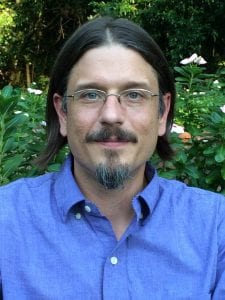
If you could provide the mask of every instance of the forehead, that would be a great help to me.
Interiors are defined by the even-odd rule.
[[[120,45],[106,45],[94,49],[88,50],[73,67],[70,73],[68,83],[68,87],[72,86],[74,87],[78,85],[93,82],[100,85],[112,88],[117,88],[130,82],[139,82],[149,87],[153,86],[158,88],[158,81],[156,72],[149,63],[148,64],[139,53],[133,50]]]

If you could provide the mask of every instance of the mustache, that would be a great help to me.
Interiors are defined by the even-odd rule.
[[[117,139],[119,141],[123,141],[135,143],[139,142],[137,136],[133,133],[122,129],[117,127],[115,128],[103,127],[98,131],[87,134],[85,141],[89,143],[90,142],[103,142],[108,140],[113,137]]]

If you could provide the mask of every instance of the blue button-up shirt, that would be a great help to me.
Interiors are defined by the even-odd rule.
[[[135,213],[135,217],[120,240],[116,240],[110,222],[104,217],[93,203],[84,197],[75,181],[72,173],[71,158],[68,158],[59,172],[47,174],[36,178],[22,179],[0,188],[0,276],[4,300],[54,300],[87,299],[124,300],[130,299],[141,300],[149,299],[156,300],[205,300],[210,299],[225,300],[225,198],[221,195],[190,187],[180,182],[167,180],[159,177],[149,165],[145,170],[150,181],[144,190],[133,198],[132,202]]]

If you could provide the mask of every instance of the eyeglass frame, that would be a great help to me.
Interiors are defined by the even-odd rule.
[[[76,94],[88,92],[96,92],[100,93],[103,98],[102,100],[98,100],[92,101],[90,99],[90,103],[104,103],[106,102],[108,97],[111,96],[115,96],[120,104],[121,102],[121,98],[120,100],[121,95],[122,95],[127,92],[127,93],[132,92],[141,92],[146,93],[150,95],[149,99],[151,99],[151,97],[160,96],[160,94],[154,93],[150,90],[145,89],[141,88],[133,88],[124,90],[119,93],[108,93],[102,90],[92,88],[88,88],[86,89],[82,89],[74,92],[74,94],[70,95],[64,95],[63,107],[65,111],[66,107],[66,98],[73,98],[77,103],[79,100],[79,98],[75,99]],[[139,102],[137,101],[136,101],[137,104]],[[133,102],[135,103],[135,101]],[[132,104],[132,101],[131,102]]]

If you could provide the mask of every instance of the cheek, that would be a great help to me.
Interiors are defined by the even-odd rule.
[[[153,139],[153,135],[157,135],[158,129],[158,122],[157,115],[152,113],[148,111],[148,112],[140,114],[138,117],[137,115],[134,121],[133,119],[132,125],[133,123],[133,127],[137,134],[141,137],[141,136],[146,137],[151,136]]]
[[[90,131],[93,126],[93,115],[88,114],[87,112],[84,112],[81,110],[72,111],[74,110],[68,110],[67,121],[67,125],[68,137],[69,138],[71,143],[71,138],[75,141],[79,140],[80,142],[84,142],[85,137],[88,132]]]

